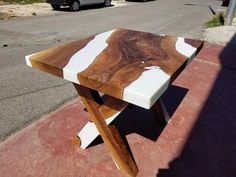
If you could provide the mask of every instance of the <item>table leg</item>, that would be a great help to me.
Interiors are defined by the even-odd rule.
[[[80,98],[89,112],[91,119],[94,123],[99,132],[111,155],[120,169],[126,173],[133,177],[137,175],[138,171],[138,170],[137,166],[135,162],[120,136],[118,130],[117,130],[113,127],[114,128],[109,128],[109,127],[106,123],[105,119],[99,110],[100,105],[96,102],[94,98],[89,89],[80,85],[74,84],[75,87],[77,91],[80,96]]]
[[[159,121],[164,124],[168,123],[168,122],[170,119],[170,117],[168,113],[164,103],[161,99],[160,97],[156,102],[152,107],[153,108],[151,108],[156,118],[158,118],[158,122]]]
[[[94,123],[90,121],[82,128],[82,129],[78,134],[77,138],[81,142],[79,143],[81,148],[84,149],[88,147],[99,134],[99,133]],[[112,117],[107,119],[106,120],[107,125],[108,125],[117,117],[115,116]]]

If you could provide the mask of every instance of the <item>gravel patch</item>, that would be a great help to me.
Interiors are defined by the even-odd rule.
[[[36,4],[18,5],[0,5],[0,17],[5,18],[3,19],[14,17],[22,17],[31,16],[35,16],[40,15],[38,16],[46,15],[62,13],[60,11],[56,11],[52,10],[50,4],[44,3],[34,3]]]

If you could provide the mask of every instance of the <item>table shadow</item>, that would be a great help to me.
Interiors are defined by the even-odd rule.
[[[118,129],[123,139],[126,143],[128,147],[128,145],[127,141],[125,137],[127,135],[135,133],[150,140],[155,141],[157,140],[165,126],[158,121],[158,118],[155,118],[151,110],[147,110],[143,108],[134,105],[130,105],[111,123],[116,126]],[[171,85],[164,94],[163,93],[162,99],[166,106],[168,112],[170,116],[171,117],[183,99],[187,93],[188,89],[180,87],[173,85]],[[89,146],[88,148],[99,144],[104,143],[99,135]]]
[[[178,157],[174,157],[169,163],[169,168],[163,169],[158,169],[157,177],[235,177],[236,175],[236,132],[236,91],[236,52],[235,48],[236,34],[229,43],[224,48],[219,56],[221,68],[213,85],[204,104],[200,113],[196,119],[197,120],[191,131],[181,152]]]

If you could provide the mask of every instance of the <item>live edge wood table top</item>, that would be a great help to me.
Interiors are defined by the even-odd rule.
[[[198,50],[202,45],[202,41],[181,38],[169,36],[159,36],[149,33],[123,29],[117,29],[106,32],[61,46],[30,55],[26,57],[27,65],[58,76],[70,81],[101,92],[133,104],[149,109],[163,93],[171,82],[176,78],[195,55]]]
[[[203,45],[202,41],[164,35],[158,36],[154,34],[124,29],[116,29],[93,36],[81,40],[26,56],[26,61],[27,65],[63,78],[73,83],[90,115],[90,120],[82,130],[78,134],[81,148],[85,148],[92,142],[94,138],[100,134],[110,153],[117,165],[122,171],[131,176],[136,176],[138,172],[138,167],[115,126],[108,126],[129,103],[140,106],[147,109],[152,109],[156,117],[162,117],[166,115],[162,104],[159,98],[173,81],[193,58]],[[109,101],[102,100],[98,92],[102,92],[110,97]]]

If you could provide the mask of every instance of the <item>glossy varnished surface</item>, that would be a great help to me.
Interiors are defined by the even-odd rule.
[[[194,56],[203,43],[200,41],[169,36],[157,36],[153,34],[123,29],[118,29],[102,33],[86,39],[65,45],[57,48],[51,49],[26,57],[27,64],[39,69],[56,75],[72,82],[97,90],[126,101],[149,109],[153,104],[167,88],[170,83],[179,75],[186,65]]]

